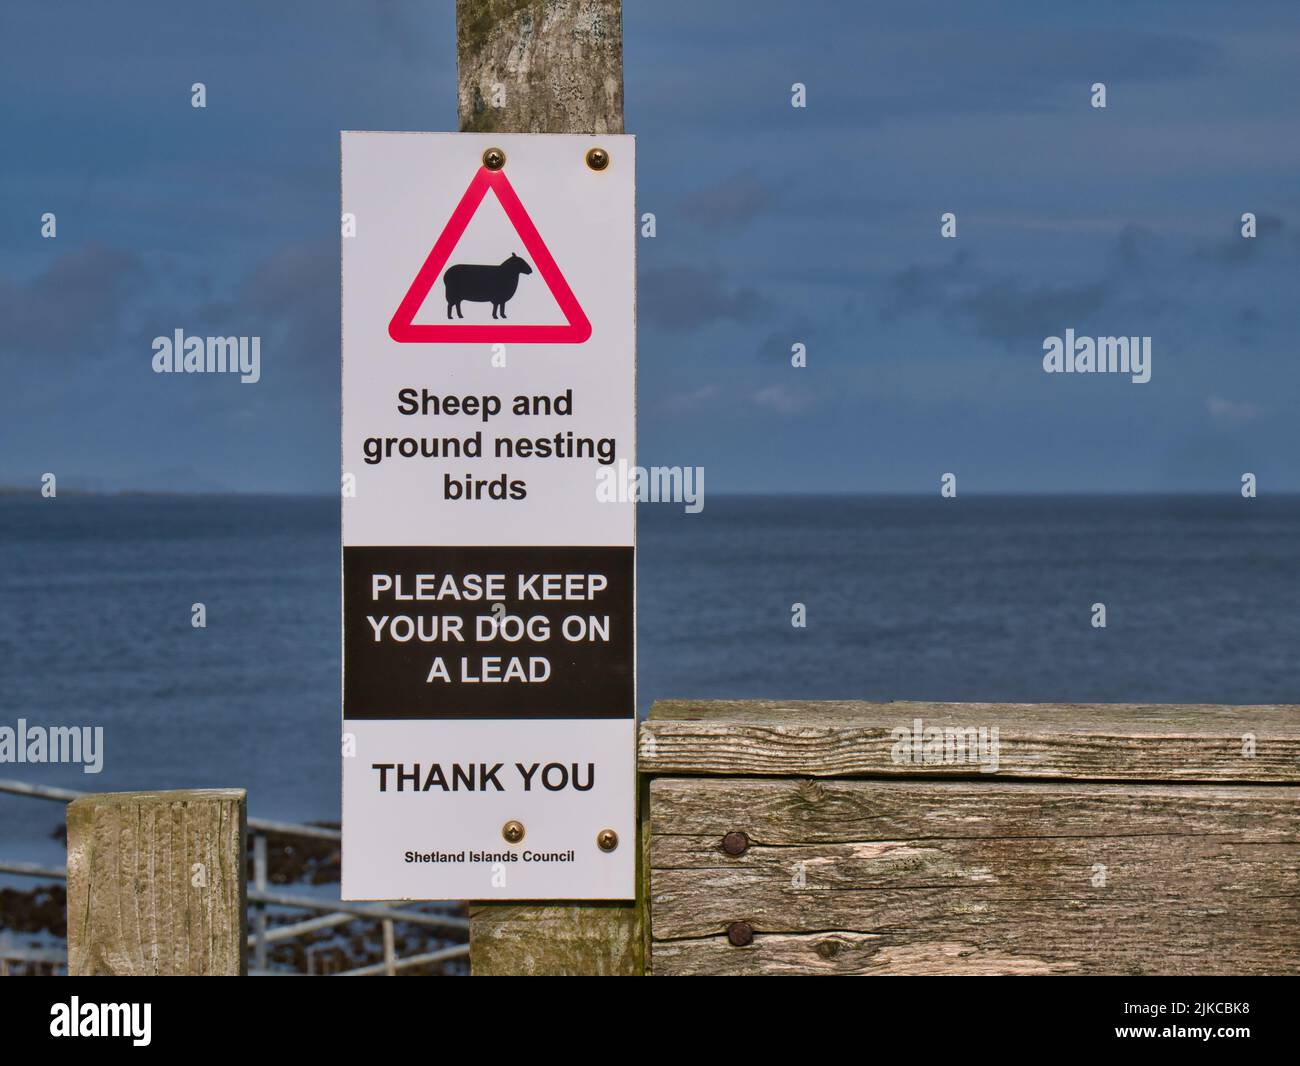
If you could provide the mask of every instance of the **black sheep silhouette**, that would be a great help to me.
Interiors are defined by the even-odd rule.
[[[493,319],[506,319],[505,304],[515,295],[520,274],[532,274],[532,269],[526,261],[512,253],[508,259],[497,265],[457,264],[447,269],[443,277],[449,320],[453,317],[453,307],[457,316],[464,319],[461,301],[491,302]]]

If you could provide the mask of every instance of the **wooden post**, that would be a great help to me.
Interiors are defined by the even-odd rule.
[[[622,133],[624,128],[622,58],[621,0],[457,0],[458,113],[462,132],[559,133]]]
[[[639,821],[637,899],[633,904],[611,903],[568,905],[558,903],[476,904],[470,906],[470,947],[471,973],[476,976],[644,976],[649,936],[648,857],[644,846],[648,841],[648,792],[644,780],[638,791]]]
[[[390,976],[396,976],[396,961],[394,923],[391,919],[385,919],[382,923],[383,951],[384,955],[385,975]]]
[[[621,0],[457,0],[458,112],[462,132],[565,133],[623,133]],[[633,975],[642,973],[643,950],[639,907],[619,904],[565,905],[476,904],[470,910],[472,972],[478,975]]]
[[[67,887],[68,925],[68,967],[70,975],[242,975],[246,974],[245,862],[246,834],[246,793],[242,788],[84,795],[67,807],[68,850]]]

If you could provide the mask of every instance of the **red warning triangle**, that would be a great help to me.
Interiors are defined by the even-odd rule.
[[[586,316],[503,170],[493,171],[480,167],[399,305],[390,322],[388,332],[393,341],[408,343],[461,343],[510,341],[520,343],[583,343],[591,337],[592,328]],[[441,274],[451,254],[490,188],[494,193],[563,314],[567,325],[528,325],[497,321],[487,324],[444,323],[419,325],[413,321]]]

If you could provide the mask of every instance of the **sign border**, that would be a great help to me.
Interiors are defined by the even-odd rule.
[[[591,324],[503,170],[493,171],[481,165],[396,310],[387,328],[390,338],[400,343],[464,343],[487,342],[547,343],[585,343],[592,334]],[[563,313],[567,325],[481,324],[416,324],[413,320],[427,298],[451,254],[490,188],[494,193]]]

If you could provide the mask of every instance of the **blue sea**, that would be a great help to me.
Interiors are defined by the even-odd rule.
[[[699,515],[665,504],[641,506],[638,536],[638,701],[643,714],[654,699],[673,697],[998,701],[1300,702],[1296,654],[1300,631],[1300,497],[1248,499],[1224,497],[710,497]],[[334,498],[93,496],[0,498],[0,724],[103,725],[104,771],[92,777],[74,766],[0,765],[0,776],[94,791],[225,786],[247,787],[253,815],[299,821],[337,820],[339,808],[339,505]],[[0,858],[62,863],[61,805],[0,794]],[[206,629],[191,626],[191,604],[206,605]],[[1092,627],[1092,604],[1106,604],[1107,628]],[[793,604],[805,605],[806,628],[791,626]]]

